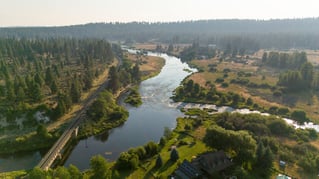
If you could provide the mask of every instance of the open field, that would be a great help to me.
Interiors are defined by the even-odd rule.
[[[132,179],[139,178],[166,178],[174,172],[174,171],[183,160],[186,159],[189,161],[193,158],[199,154],[212,150],[212,149],[208,147],[200,140],[184,133],[183,134],[183,130],[188,121],[184,119],[177,119],[178,125],[176,129],[174,130],[172,139],[169,140],[164,147],[160,150],[160,154],[163,160],[163,166],[159,168],[155,168],[155,163],[157,155],[150,159],[148,159],[140,165],[138,169],[132,172],[123,173],[122,178]],[[179,153],[179,160],[175,163],[170,161],[170,149],[172,146],[176,146]],[[184,141],[190,144],[184,145],[178,146],[179,141]],[[191,131],[189,131],[189,135],[194,133]],[[196,131],[195,133],[197,133],[197,129]]]
[[[128,60],[132,61],[134,63],[138,61],[139,61],[140,65],[140,70],[142,75],[142,79],[144,80],[151,77],[155,76],[160,72],[162,68],[165,64],[165,60],[163,58],[151,56],[142,56],[128,53],[126,54],[125,54]]]
[[[204,87],[205,87],[207,82],[214,83],[217,89],[224,92],[235,92],[246,98],[250,98],[261,107],[268,108],[273,106],[282,107],[288,107],[290,111],[297,110],[304,110],[312,121],[318,123],[319,121],[318,111],[319,107],[318,96],[318,92],[311,92],[307,91],[295,93],[283,93],[281,97],[277,97],[273,95],[274,91],[270,88],[257,88],[246,85],[252,83],[258,85],[267,84],[274,89],[278,87],[277,84],[280,71],[266,67],[260,67],[254,64],[257,61],[261,59],[255,59],[260,56],[263,52],[258,52],[245,63],[241,63],[230,60],[226,60],[220,63],[217,59],[193,60],[191,63],[203,71],[192,75],[188,78]],[[249,82],[245,85],[230,82],[235,79],[247,80]],[[216,82],[217,79],[223,79],[224,82],[228,84],[228,87],[222,87],[221,83]],[[210,71],[211,66],[215,66],[216,71]],[[317,53],[313,51],[316,55],[311,55],[316,58]],[[225,73],[225,69],[229,70],[229,72]],[[239,73],[245,74],[240,76]]]
[[[152,51],[157,50],[159,49],[156,49],[158,45],[161,46],[161,51],[163,52],[167,52],[169,44],[161,43],[152,43],[148,42],[150,43],[138,43],[133,46],[135,49],[144,50],[148,50]],[[178,56],[183,49],[188,47],[192,45],[190,44],[173,44],[173,51],[169,52],[169,53],[173,55]]]

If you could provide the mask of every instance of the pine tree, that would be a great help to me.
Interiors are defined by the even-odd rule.
[[[42,77],[39,73],[36,73],[35,77],[34,75],[34,81],[41,86],[44,84],[44,81]]]
[[[49,66],[46,70],[45,79],[45,84],[49,86],[52,82],[54,79],[54,77],[50,67]]]
[[[139,65],[140,64],[136,63],[133,68],[132,71],[132,75],[133,81],[138,82],[140,82],[141,78],[140,72]]]
[[[109,71],[109,78],[110,76],[109,85],[109,90],[110,88],[113,93],[117,91],[120,87],[120,83],[118,73],[115,67],[113,66],[112,66]]]
[[[32,98],[35,102],[39,102],[41,101],[43,97],[40,85],[37,83],[35,83],[33,87],[33,90],[31,94]]]
[[[175,149],[177,148],[173,148],[171,151],[170,156],[170,160],[174,162],[175,162],[179,159],[179,155],[177,150]]]
[[[76,78],[72,84],[71,83],[70,96],[73,104],[74,103],[78,103],[80,101],[81,93],[80,87],[79,83],[77,79]]]
[[[160,167],[163,165],[163,161],[161,155],[158,155],[157,160],[156,158],[156,163],[155,167],[159,168]]]
[[[55,94],[58,92],[58,84],[57,86],[56,80],[53,80],[51,83],[50,88],[52,93]]]

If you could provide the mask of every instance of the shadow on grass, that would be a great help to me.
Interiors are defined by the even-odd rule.
[[[144,179],[155,178],[154,173],[158,172],[156,173],[160,174],[166,171],[173,165],[174,165],[174,162],[173,162],[169,160],[161,167],[156,167],[154,164],[154,167],[150,170],[148,171],[144,177]]]

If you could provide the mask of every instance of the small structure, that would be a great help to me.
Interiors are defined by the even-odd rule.
[[[279,162],[279,166],[283,168],[285,168],[286,164],[286,162],[281,160]]]
[[[232,161],[227,157],[223,151],[219,151],[215,152],[210,152],[202,154],[192,161],[192,163],[193,165],[207,173],[207,174],[211,176],[216,172],[222,171],[232,165],[233,165]]]
[[[278,179],[291,179],[291,177],[281,174],[277,174],[279,175],[275,178]]]

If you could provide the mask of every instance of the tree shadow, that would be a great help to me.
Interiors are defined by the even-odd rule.
[[[175,163],[170,160],[169,160],[161,167],[157,167],[154,165],[152,169],[148,171],[144,177],[144,179],[155,178],[154,173],[157,173],[155,172],[159,173],[159,174],[164,172],[173,165],[175,165],[173,164]]]

